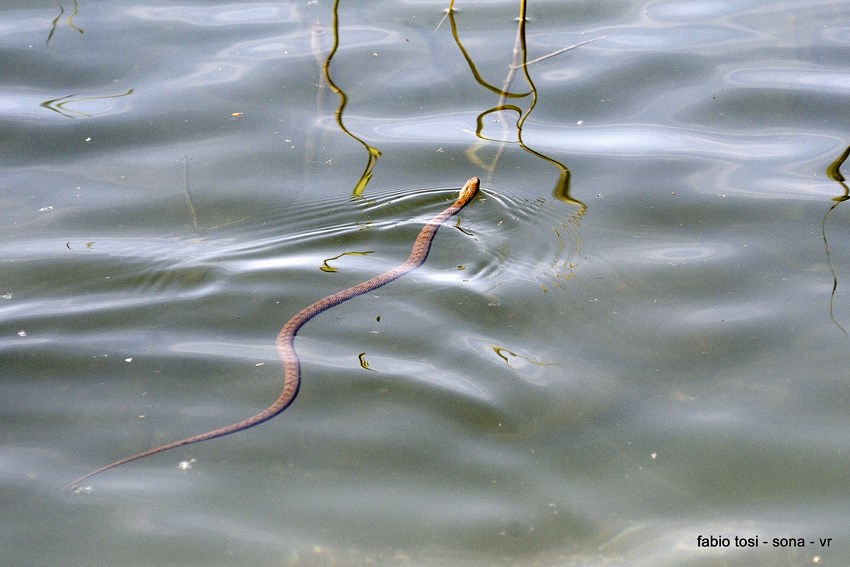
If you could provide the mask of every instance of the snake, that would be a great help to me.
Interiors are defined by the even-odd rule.
[[[434,216],[420,231],[405,262],[370,279],[327,296],[309,305],[290,318],[282,327],[276,337],[276,350],[282,365],[283,377],[283,387],[277,399],[265,409],[244,420],[212,430],[155,447],[127,456],[96,469],[64,486],[63,489],[74,487],[94,476],[125,464],[179,447],[218,438],[248,429],[274,418],[290,406],[297,396],[301,383],[301,364],[295,348],[295,338],[301,327],[319,314],[346,301],[374,290],[400,278],[423,265],[427,258],[438,229],[450,218],[471,202],[478,192],[480,181],[478,177],[472,177],[463,186],[452,204]]]

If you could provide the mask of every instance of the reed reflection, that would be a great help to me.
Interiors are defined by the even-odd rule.
[[[354,187],[352,193],[352,198],[360,198],[373,174],[373,170],[378,159],[382,154],[379,149],[369,144],[353,133],[346,127],[343,116],[348,99],[344,91],[331,79],[330,67],[331,62],[338,49],[339,43],[339,19],[338,14],[339,0],[334,0],[332,8],[332,32],[333,42],[329,52],[322,65],[322,75],[328,86],[339,98],[339,104],[335,112],[335,119],[341,131],[364,147],[367,153],[367,161],[364,169]],[[314,40],[317,31],[314,25]]]
[[[51,22],[51,27],[45,42],[45,44],[49,44],[57,29],[59,20],[64,15],[65,10],[61,3],[59,5],[59,13]],[[81,34],[85,33],[83,29],[74,24],[73,20],[78,14],[78,2],[74,0],[72,13],[67,17],[66,22],[67,26]]]
[[[554,167],[558,173],[558,178],[553,189],[553,197],[575,206],[576,210],[573,215],[575,220],[581,219],[586,210],[586,204],[570,196],[570,169],[561,162],[528,146],[523,139],[523,126],[536,106],[538,95],[537,89],[529,72],[530,65],[584,45],[601,38],[596,38],[567,47],[529,61],[526,40],[526,18],[527,0],[520,0],[517,30],[512,56],[512,60],[508,67],[508,73],[499,88],[484,79],[460,38],[455,17],[454,0],[450,0],[446,18],[449,22],[454,40],[467,63],[474,78],[484,88],[500,96],[495,105],[481,112],[477,117],[476,135],[483,142],[498,142],[495,152],[489,159],[482,155],[484,148],[489,144],[479,143],[467,150],[467,157],[488,172],[488,181],[492,176],[500,158],[508,144],[515,143],[526,152],[544,161]],[[515,115],[514,140],[509,140],[508,123],[506,119],[498,120],[502,128],[502,139],[487,137],[484,133],[484,118],[492,114],[499,114],[506,118],[508,113]],[[527,91],[517,93],[510,90],[519,73],[528,87]],[[528,99],[524,109],[517,104],[509,104],[508,99]]]
[[[558,225],[551,227],[557,242],[558,251],[550,267],[550,274],[554,275],[554,287],[563,287],[565,281],[571,279],[580,247],[579,224],[588,207],[584,203],[570,195],[570,170],[564,163],[529,146],[523,139],[523,127],[537,104],[538,92],[529,70],[531,65],[558,55],[602,38],[598,37],[563,48],[529,61],[526,40],[527,0],[520,0],[516,35],[507,74],[499,87],[487,81],[479,71],[473,58],[462,43],[455,16],[455,0],[450,0],[444,20],[449,22],[452,35],[474,78],[481,87],[499,96],[493,106],[480,112],[476,120],[476,136],[479,141],[466,150],[466,157],[487,172],[485,180],[487,184],[491,181],[501,157],[510,145],[516,144],[524,151],[554,168],[558,175],[552,193],[554,198],[571,206],[573,210]],[[490,116],[499,117],[501,132],[499,137],[485,134],[485,119]],[[528,88],[516,92],[512,88],[519,75]],[[490,156],[486,155],[487,149],[496,147]],[[509,117],[513,117],[513,128],[509,129]],[[544,293],[549,286],[543,285]]]
[[[834,315],[834,302],[838,287],[838,278],[832,260],[826,228],[827,219],[830,213],[842,203],[850,199],[850,188],[846,185],[844,176],[840,173],[840,168],[850,155],[850,146],[848,146],[841,155],[826,168],[826,173],[828,177],[836,182],[840,185],[843,192],[841,195],[832,198],[833,203],[826,212],[822,220],[822,237],[824,242],[826,258],[833,280],[833,284],[829,301],[829,313],[830,319],[833,323],[846,337],[848,334],[846,330],[838,321]]]

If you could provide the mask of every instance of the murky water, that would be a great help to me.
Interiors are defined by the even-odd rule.
[[[520,1],[463,2],[448,16],[443,2],[107,3],[4,3],[0,28],[0,234],[0,443],[2,564],[83,566],[462,565],[844,565],[850,563],[850,338],[850,236],[841,156],[850,143],[850,1],[529,2],[524,34],[518,34]],[[273,338],[290,315],[315,300],[403,262],[421,226],[473,175],[481,177],[483,194],[439,232],[426,265],[395,283],[323,313],[303,328],[296,342],[304,373],[300,397],[283,415],[255,429],[118,467],[65,492],[62,485],[121,456],[249,417],[275,400],[282,382]]]

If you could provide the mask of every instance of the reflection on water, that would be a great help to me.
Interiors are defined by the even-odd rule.
[[[339,46],[339,0],[334,0],[332,10],[333,45],[328,52],[327,57],[322,64],[323,77],[329,87],[339,98],[339,104],[335,112],[335,116],[338,127],[348,136],[363,146],[368,156],[366,165],[354,187],[352,194],[354,198],[361,197],[366,186],[371,178],[376,161],[381,155],[380,150],[368,144],[349,130],[345,125],[343,119],[343,113],[348,100],[344,91],[334,83],[331,77],[330,70],[331,61]],[[313,31],[314,35],[311,42],[315,54],[318,50],[316,34],[317,29],[314,24]],[[320,90],[323,85],[319,85]]]
[[[64,15],[65,11],[64,7],[60,2],[59,9],[59,14],[52,20],[50,30],[44,44],[49,43],[56,31],[59,20]],[[78,2],[74,0],[73,5],[73,10],[71,14],[67,16],[66,23],[69,28],[83,34],[84,30],[73,23],[73,19],[78,13],[79,7]]]
[[[582,202],[571,198],[569,194],[570,171],[566,166],[554,159],[528,147],[521,138],[523,125],[532,112],[537,102],[538,93],[528,69],[535,63],[589,43],[594,40],[585,41],[568,47],[562,48],[532,61],[528,61],[526,39],[526,0],[520,0],[516,39],[514,44],[512,61],[508,65],[508,71],[500,89],[485,80],[477,69],[473,59],[463,45],[458,33],[454,9],[454,0],[450,0],[450,4],[447,13],[454,39],[476,81],[484,88],[499,95],[499,99],[496,105],[480,113],[477,117],[476,136],[483,141],[499,142],[493,156],[489,161],[478,155],[483,146],[474,145],[465,153],[470,161],[488,172],[487,181],[491,180],[506,145],[510,140],[507,130],[507,111],[516,113],[515,130],[516,143],[525,151],[554,166],[560,174],[553,193],[554,196],[579,208],[572,217],[576,222],[584,214],[586,207]],[[490,114],[496,114],[492,119],[501,125],[502,137],[490,138],[484,133],[484,121]],[[509,92],[519,70],[522,76],[529,88],[529,92],[519,93]],[[507,99],[529,98],[525,111],[514,104],[507,104]]]
[[[123,93],[114,95],[88,96],[69,95],[58,98],[45,101],[39,105],[43,107],[58,113],[67,118],[74,118],[75,116],[92,117],[93,113],[88,113],[77,109],[81,103],[90,103],[93,101],[102,101],[133,95],[134,89],[130,89]],[[101,110],[97,114],[103,114],[109,111]],[[73,108],[69,106],[73,104]]]
[[[558,172],[558,178],[552,195],[570,205],[576,209],[564,220],[550,227],[558,241],[558,250],[553,261],[555,279],[569,279],[574,268],[580,241],[578,229],[580,220],[587,210],[585,203],[571,197],[569,192],[570,170],[560,162],[527,146],[522,137],[523,125],[531,114],[537,102],[538,93],[530,74],[529,68],[532,64],[557,55],[590,42],[591,40],[555,51],[532,61],[528,61],[526,37],[526,0],[519,1],[519,13],[517,19],[517,33],[507,74],[500,88],[495,87],[484,79],[477,69],[474,60],[461,41],[455,17],[454,0],[450,0],[447,14],[453,37],[477,83],[486,89],[500,96],[495,106],[485,110],[476,117],[476,136],[482,141],[469,147],[465,153],[470,162],[479,166],[488,173],[485,183],[491,180],[497,170],[499,161],[510,141],[507,130],[508,112],[516,113],[517,117],[514,126],[516,143],[527,153],[554,167]],[[501,126],[502,134],[500,138],[490,138],[485,134],[484,120],[490,118]],[[518,70],[530,89],[524,93],[514,93],[510,91]],[[513,104],[507,104],[506,100],[528,98],[525,110]],[[483,149],[496,143],[495,151],[489,160],[482,156]]]
[[[826,169],[826,173],[829,178],[837,182],[842,187],[842,194],[832,198],[833,203],[824,214],[821,224],[821,230],[827,262],[832,275],[833,283],[829,301],[829,315],[831,320],[835,325],[846,337],[847,333],[846,328],[836,320],[834,312],[834,302],[838,286],[838,276],[834,267],[830,251],[826,228],[827,224],[827,219],[831,212],[842,203],[850,199],[850,190],[845,183],[845,179],[839,170],[850,154],[850,146],[848,146],[841,155],[832,162]]]

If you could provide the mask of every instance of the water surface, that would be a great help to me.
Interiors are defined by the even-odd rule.
[[[850,3],[770,1],[535,2],[527,4],[524,42],[517,43],[520,2],[458,2],[450,18],[441,2],[104,3],[5,3],[0,28],[0,229],[5,247],[0,259],[0,493],[3,497],[0,548],[8,565],[555,565],[840,565],[850,563],[850,438],[848,360],[850,240],[841,156],[850,143]],[[474,174],[482,178],[483,195],[439,232],[426,266],[391,285],[325,312],[303,328],[297,342],[305,380],[296,403],[275,420],[243,433],[155,456],[94,477],[72,491],[59,489],[74,478],[127,454],[243,419],[270,404],[282,384],[273,338],[286,319],[311,302],[403,262],[421,226]],[[697,536],[730,537],[730,548],[700,548]],[[773,538],[803,538],[804,547],[773,546]],[[758,549],[735,548],[734,537],[757,538]]]

